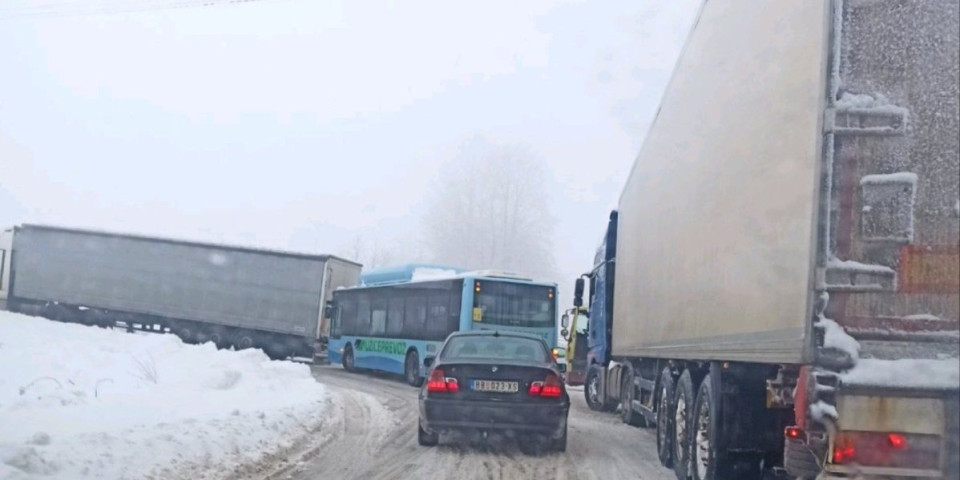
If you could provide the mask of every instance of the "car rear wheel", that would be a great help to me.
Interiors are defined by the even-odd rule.
[[[425,431],[418,420],[418,444],[421,446],[429,446],[427,447],[436,446],[439,442],[439,433],[432,433]]]
[[[355,372],[355,361],[353,351],[351,345],[347,344],[344,348],[344,351],[342,357],[342,365],[345,370],[349,372]]]
[[[657,448],[659,459],[662,465],[667,468],[672,468],[673,464],[673,443],[674,427],[673,422],[674,412],[672,406],[672,402],[675,389],[672,374],[668,367],[664,369],[660,377],[660,383],[657,395]]]
[[[552,450],[556,452],[565,452],[567,444],[567,429],[565,425],[561,437],[552,439]]]
[[[692,412],[694,404],[693,382],[689,371],[687,370],[679,377],[676,387],[674,405],[674,434],[673,438],[674,464],[674,470],[678,480],[686,480],[690,478],[692,465],[691,456],[692,450],[691,443],[693,428]]]
[[[415,387],[419,387],[422,383],[422,378],[419,371],[419,358],[418,354],[415,350],[411,350],[407,355],[405,361],[405,376],[408,384]]]

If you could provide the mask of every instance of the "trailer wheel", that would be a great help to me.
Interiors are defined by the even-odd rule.
[[[207,341],[212,342],[219,349],[223,349],[228,347],[229,343],[227,340],[225,332],[220,329],[210,329],[205,332],[205,334]]]
[[[419,357],[416,350],[411,350],[407,355],[405,359],[405,377],[408,384],[415,387],[419,387],[422,383],[422,379],[420,375],[419,361]]]
[[[196,334],[194,330],[188,325],[181,325],[176,328],[175,333],[184,343],[190,344],[195,342],[196,338]]]
[[[687,480],[691,475],[692,466],[691,457],[691,441],[693,437],[692,418],[692,412],[694,404],[693,382],[689,370],[685,370],[680,376],[676,385],[674,404],[674,413],[673,417],[674,425],[673,447],[674,455],[674,470],[678,480]]]
[[[351,345],[347,344],[344,348],[344,351],[342,357],[342,365],[344,369],[349,372],[355,372],[355,362],[353,350]]]
[[[692,418],[691,453],[693,466],[692,472],[695,480],[714,480],[728,477],[730,465],[724,459],[722,453],[717,449],[716,440],[719,434],[719,407],[720,403],[711,384],[711,377],[708,373],[701,382]]]
[[[623,422],[636,427],[642,427],[646,426],[646,422],[643,416],[632,408],[632,402],[635,396],[635,387],[633,383],[633,374],[631,369],[625,369],[620,388],[620,397],[621,419]]]
[[[253,336],[250,332],[240,331],[235,336],[233,340],[233,344],[237,350],[241,350],[248,349],[253,347],[255,343]]]
[[[660,383],[657,392],[656,403],[657,401],[657,448],[659,459],[662,465],[667,468],[672,468],[674,459],[673,452],[673,443],[674,429],[673,418],[674,414],[673,405],[673,398],[675,394],[675,388],[672,373],[669,368],[664,368],[660,376]]]

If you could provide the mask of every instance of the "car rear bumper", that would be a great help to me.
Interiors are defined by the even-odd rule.
[[[523,404],[512,402],[495,403],[482,401],[444,400],[427,398],[420,401],[420,413],[421,427],[430,432],[445,432],[477,430],[522,433],[537,433],[561,436],[566,427],[569,404],[546,405],[542,404]]]

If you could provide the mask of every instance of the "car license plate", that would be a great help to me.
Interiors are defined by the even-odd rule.
[[[473,380],[473,390],[476,391],[488,392],[507,393],[513,393],[518,392],[519,388],[518,382],[506,381],[484,380]]]

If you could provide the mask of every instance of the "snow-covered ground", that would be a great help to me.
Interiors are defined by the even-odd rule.
[[[174,335],[138,334],[60,323],[0,311],[0,479],[38,478],[219,478],[290,446],[323,420],[326,394],[323,386],[315,381],[306,365],[271,361],[260,350],[218,351],[211,345],[185,345]]]

